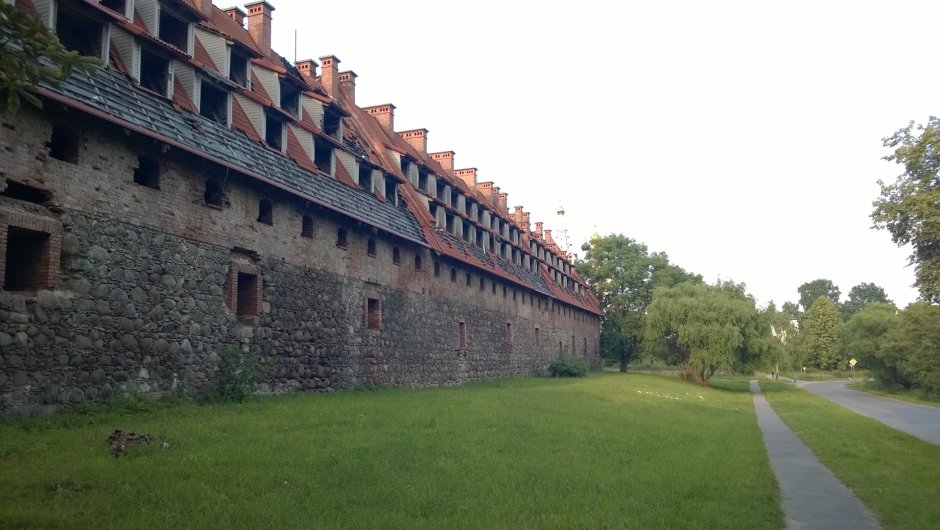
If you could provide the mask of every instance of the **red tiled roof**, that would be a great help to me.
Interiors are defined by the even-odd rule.
[[[305,150],[292,130],[288,126],[287,131],[288,138],[286,155],[302,167],[311,171],[318,171],[317,167],[311,159],[309,155]]]
[[[193,113],[197,112],[196,106],[195,106],[179,79],[175,77],[174,82],[174,88],[172,100],[174,104],[179,106],[181,108]]]
[[[245,28],[217,7],[213,6],[211,17],[207,23],[203,24],[206,27],[229,37],[235,42],[260,57],[263,54]]]
[[[213,69],[217,72],[221,72],[222,70],[214,61],[199,39],[194,39],[194,50],[193,61],[202,66]]]

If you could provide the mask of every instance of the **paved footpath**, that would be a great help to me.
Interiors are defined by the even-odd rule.
[[[877,420],[891,427],[935,444],[940,444],[940,407],[910,403],[883,397],[845,387],[848,381],[827,381],[825,382],[802,382],[797,384],[803,389],[824,397],[850,410]]]
[[[871,512],[813,454],[782,421],[766,400],[756,380],[749,382],[758,423],[763,435],[764,441],[772,468],[777,478],[788,529],[875,529],[880,528]]]

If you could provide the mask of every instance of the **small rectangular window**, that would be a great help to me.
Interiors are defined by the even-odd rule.
[[[458,324],[458,340],[459,348],[464,349],[466,346],[466,325],[463,321]]]
[[[265,133],[265,142],[272,148],[279,151],[283,151],[284,123],[270,115],[266,116]]]
[[[440,277],[440,263],[436,261],[435,261],[433,266],[434,274],[435,277]]]
[[[360,164],[359,167],[358,183],[361,188],[367,191],[372,192],[372,167],[365,164]]]
[[[224,204],[224,196],[222,191],[222,187],[219,181],[213,178],[209,178],[205,180],[204,201],[206,205],[218,208],[222,208]]]
[[[465,279],[467,288],[471,286],[471,275],[470,273],[466,273],[466,277]]]
[[[366,324],[368,329],[379,330],[381,327],[382,313],[380,300],[373,298],[367,298],[366,319]]]
[[[257,316],[259,308],[260,283],[257,275],[241,272],[237,272],[237,279],[236,305],[235,312],[237,316]]]
[[[189,54],[189,24],[166,9],[161,6],[159,20],[159,39],[172,45],[178,49],[183,51]]]
[[[400,251],[398,247],[394,247],[393,250],[393,264],[398,265],[400,265]]]
[[[3,289],[10,291],[29,291],[47,288],[52,286],[51,272],[55,264],[53,257],[52,239],[49,233],[21,228],[10,225],[7,230],[7,238],[5,251]]]
[[[259,202],[259,214],[257,220],[260,223],[268,225],[273,225],[273,203],[268,199],[261,199]]]
[[[485,281],[482,277],[480,278],[479,279],[479,288],[481,291],[485,290]]]
[[[302,226],[301,237],[308,238],[312,238],[313,236],[314,224],[312,216],[308,215],[304,215],[302,218]]]
[[[491,288],[492,294],[494,294],[495,295],[497,290],[495,281],[494,280],[491,284]]]
[[[72,128],[61,126],[54,126],[50,140],[48,144],[49,150],[49,155],[53,158],[66,162],[74,164],[78,162],[81,139],[79,134]]]
[[[138,166],[135,170],[133,176],[134,182],[143,186],[155,189],[159,189],[160,179],[160,169],[158,160],[154,158],[145,156],[138,157]]]
[[[166,58],[156,54],[146,49],[141,49],[140,62],[140,76],[139,83],[141,87],[165,97],[168,95],[169,65],[170,61]]]
[[[540,328],[536,327],[535,330],[535,346],[540,348],[541,344],[541,337]]]
[[[248,71],[249,57],[233,48],[230,50],[229,79],[242,87],[248,87]]]
[[[228,126],[228,92],[203,81],[200,87],[200,103],[199,114],[221,125]]]
[[[337,235],[336,246],[345,249],[348,245],[348,236],[346,228],[339,228],[337,231]]]
[[[314,137],[314,162],[319,169],[325,173],[332,176],[333,174],[333,154],[334,150],[332,145],[326,140],[319,137]]]
[[[375,257],[376,255],[376,244],[375,239],[371,238],[370,237],[367,241],[367,255],[371,257]]]
[[[387,201],[392,204],[396,205],[398,204],[397,187],[397,183],[391,178],[387,178],[385,184],[385,196]]]
[[[414,262],[414,266],[415,270],[419,271],[422,270],[422,261],[421,256],[416,254],[415,257]]]
[[[451,282],[456,283],[457,279],[457,272],[455,268],[451,268],[450,278]]]
[[[512,324],[507,322],[506,327],[506,341],[509,345],[513,343],[513,335]]]

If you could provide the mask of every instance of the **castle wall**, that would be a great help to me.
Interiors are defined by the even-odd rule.
[[[53,277],[43,288],[0,292],[0,413],[30,412],[131,393],[160,394],[176,390],[192,396],[206,390],[222,347],[235,344],[271,359],[276,369],[262,386],[262,391],[329,390],[367,384],[414,386],[450,384],[485,378],[545,373],[548,364],[562,352],[587,358],[593,368],[599,368],[597,317],[562,306],[523,287],[483,274],[460,263],[439,259],[426,248],[318,207],[150,140],[50,103],[42,113],[29,108],[0,116],[0,177],[45,191],[44,202],[0,195],[0,247],[5,249],[8,226],[49,232],[54,265],[46,268]],[[76,163],[48,156],[53,123],[66,125],[81,133]],[[159,163],[159,189],[133,182],[142,155]],[[207,177],[223,183],[221,207],[207,205],[204,196]],[[239,294],[239,272],[257,277],[256,292]],[[272,224],[258,222],[260,200],[272,202]],[[378,302],[378,329],[369,329],[369,298]],[[302,233],[304,215],[313,219],[313,233]],[[336,244],[340,227],[348,231],[345,248]],[[465,329],[465,346],[458,344],[461,322]],[[367,252],[370,237],[375,243],[374,257]],[[392,262],[397,247],[400,263]]]

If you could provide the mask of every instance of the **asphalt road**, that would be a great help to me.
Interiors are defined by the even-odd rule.
[[[850,410],[877,420],[893,428],[905,432],[929,442],[940,445],[940,407],[908,403],[844,387],[849,381],[825,381],[823,382],[803,382],[797,383],[801,388],[826,398]]]

